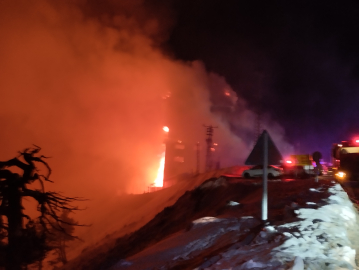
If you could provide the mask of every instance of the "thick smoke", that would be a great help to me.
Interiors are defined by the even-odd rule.
[[[165,36],[161,25],[169,16],[162,16],[159,22],[134,8],[140,6],[144,11],[143,1],[124,1],[117,14],[109,16],[95,16],[93,11],[85,9],[82,1],[75,5],[72,1],[57,3],[50,1],[6,0],[0,2],[0,67],[1,111],[0,118],[1,160],[11,159],[19,151],[34,144],[43,147],[42,154],[53,157],[48,161],[53,170],[52,180],[56,182],[46,189],[64,191],[67,195],[82,196],[90,199],[89,205],[98,204],[107,194],[142,193],[155,178],[159,163],[159,155],[164,137],[162,125],[170,126],[170,135],[194,145],[198,140],[204,146],[205,132],[203,124],[217,126],[214,139],[219,144],[217,158],[223,167],[242,164],[253,145],[255,114],[249,110],[244,100],[237,96],[223,77],[206,71],[204,64],[198,61],[189,63],[172,60],[154,46]],[[281,150],[287,150],[289,146],[285,143],[283,129],[267,117],[264,124]],[[131,11],[136,10],[136,16],[131,16]],[[187,170],[195,169],[192,163]],[[170,98],[163,98],[170,93]]]
[[[169,87],[163,78],[165,67],[172,64],[151,48],[151,41],[143,35],[125,31],[116,31],[112,28],[104,27],[94,20],[85,20],[80,11],[74,7],[55,7],[44,1],[10,3],[2,1],[1,28],[2,39],[1,48],[1,85],[3,102],[1,108],[2,144],[2,159],[10,158],[19,150],[34,143],[43,147],[44,154],[54,157],[49,161],[53,168],[53,179],[59,184],[59,188],[71,189],[73,193],[93,197],[94,192],[135,191],[149,183],[154,176],[157,153],[156,146],[161,145],[161,128],[163,120],[162,96],[167,92]]]

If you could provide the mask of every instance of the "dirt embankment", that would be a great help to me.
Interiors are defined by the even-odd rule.
[[[214,178],[206,181],[200,186],[193,190],[185,192],[177,201],[174,205],[167,207],[144,226],[133,233],[129,234],[117,239],[114,247],[110,248],[95,256],[81,260],[81,264],[74,265],[65,269],[85,269],[89,270],[102,269],[108,269],[121,259],[124,259],[137,253],[175,233],[180,231],[189,229],[193,220],[206,216],[221,217],[236,217],[251,216],[260,219],[261,215],[261,202],[262,194],[261,181],[256,180],[246,181],[240,181],[232,183],[223,178],[220,184],[216,185],[210,184],[217,180]],[[278,225],[278,224],[290,222],[296,219],[294,209],[298,207],[302,208],[319,207],[329,195],[326,189],[334,184],[328,180],[321,180],[318,184],[312,179],[289,181],[269,181],[268,186],[268,218],[271,223]],[[235,207],[229,207],[228,204],[231,200],[240,204]],[[309,189],[322,189],[324,192],[314,192]],[[309,206],[307,202],[317,203]]]

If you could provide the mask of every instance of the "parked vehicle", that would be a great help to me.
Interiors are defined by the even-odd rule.
[[[359,139],[348,141],[343,141],[337,144],[334,144],[332,148],[333,166],[333,172],[336,178],[339,182],[350,181],[359,181]]]
[[[296,177],[299,176],[304,177],[312,175],[316,175],[315,174],[313,163],[312,156],[308,154],[302,154],[300,155],[291,155],[289,159],[284,162],[283,166],[284,170],[284,174],[292,177]]]
[[[257,165],[245,171],[244,171],[242,175],[244,178],[261,177],[263,176],[263,166],[261,165]],[[280,177],[283,173],[283,169],[272,165],[269,165],[267,168],[268,178],[275,178]]]
[[[300,165],[290,164],[286,164],[284,165],[283,166],[283,173],[285,177],[288,177],[293,178],[291,177],[298,178],[306,178],[310,177],[310,174],[308,172],[308,165]],[[312,171],[314,170],[309,169]]]

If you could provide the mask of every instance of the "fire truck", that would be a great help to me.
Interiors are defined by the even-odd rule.
[[[332,154],[333,172],[336,178],[339,182],[346,181],[350,181],[359,180],[359,139],[355,139],[350,141],[343,141],[340,143],[333,144],[332,149]]]
[[[301,155],[291,155],[289,159],[286,160],[283,166],[284,168],[284,174],[290,176],[300,177],[304,177],[304,178],[309,176],[314,175],[314,170],[313,161],[311,155],[307,154],[303,154]]]

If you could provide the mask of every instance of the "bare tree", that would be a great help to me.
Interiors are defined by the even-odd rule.
[[[78,223],[73,219],[69,217],[70,211],[65,209],[64,209],[61,214],[60,218],[61,220],[60,224],[62,228],[51,227],[49,237],[49,242],[52,248],[53,248],[53,252],[56,257],[50,261],[50,265],[57,266],[60,262],[63,266],[68,262],[66,252],[67,242],[75,240],[73,234],[75,227]],[[62,233],[64,229],[65,233]]]
[[[28,148],[21,152],[19,156],[8,161],[0,162],[0,241],[0,265],[5,266],[6,270],[19,270],[36,261],[41,261],[53,247],[48,242],[51,227],[67,235],[67,233],[62,224],[81,226],[76,223],[72,223],[61,219],[61,212],[78,210],[78,208],[71,203],[82,199],[77,197],[68,197],[56,192],[46,192],[44,186],[44,182],[50,182],[51,168],[45,160],[47,157],[38,154],[42,148],[36,146],[33,148]],[[32,219],[28,216],[24,214],[22,201],[26,197],[30,197],[36,200],[39,215],[36,219]],[[31,189],[32,185],[36,181],[40,182],[41,189]],[[23,173],[19,174],[10,170],[15,167],[21,169]],[[44,170],[39,169],[43,164]]]

